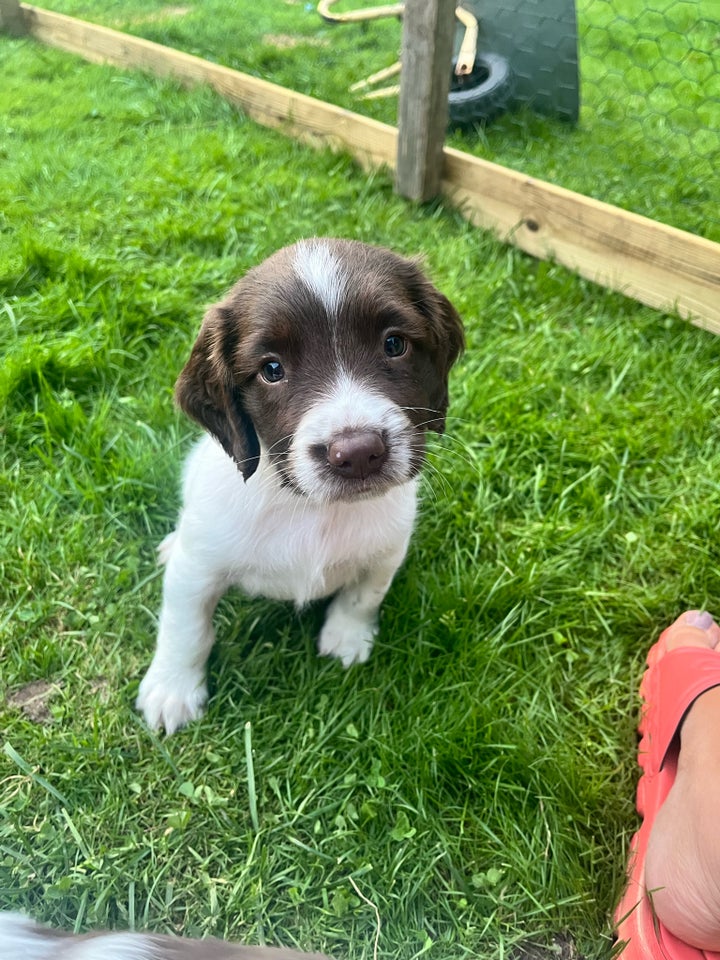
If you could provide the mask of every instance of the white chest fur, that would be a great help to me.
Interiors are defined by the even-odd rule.
[[[177,533],[181,540],[190,538],[193,551],[203,553],[215,567],[214,575],[241,588],[246,593],[300,604],[335,593],[340,587],[353,582],[385,556],[405,552],[415,520],[417,488],[416,478],[394,487],[383,496],[365,500],[319,504],[283,488],[275,471],[262,460],[259,470],[245,483],[232,461],[212,439],[203,438],[190,456],[185,473],[184,509]],[[218,513],[218,501],[226,506]]]
[[[168,734],[201,715],[207,698],[204,665],[213,642],[212,613],[217,600],[233,583],[247,594],[292,601],[298,605],[334,594],[318,642],[319,653],[339,658],[345,666],[368,660],[377,628],[377,612],[395,572],[405,556],[416,513],[417,480],[394,485],[383,496],[349,502],[316,503],[283,487],[275,470],[262,457],[258,469],[246,483],[232,461],[212,438],[203,438],[188,458],[184,479],[184,505],[177,528],[160,545],[160,558],[166,564],[157,645],[153,661],[141,684],[137,703],[152,728],[163,726]]]

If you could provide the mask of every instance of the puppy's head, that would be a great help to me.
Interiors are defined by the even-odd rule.
[[[304,241],[277,252],[241,279],[221,302],[208,310],[190,357],[176,384],[176,399],[181,408],[216,437],[247,479],[256,471],[261,454],[270,458],[286,485],[315,500],[346,500],[377,495],[415,475],[423,463],[426,429],[443,433],[448,399],[448,373],[463,347],[462,325],[454,308],[414,263],[387,250],[352,241],[326,239]]]

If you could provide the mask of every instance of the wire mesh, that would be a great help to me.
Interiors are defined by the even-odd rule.
[[[720,11],[719,0],[463,0],[462,7],[477,17],[477,61],[472,76],[452,78],[450,98],[451,144],[527,173],[712,239],[720,240]],[[455,50],[460,49],[465,30],[458,20]],[[358,9],[359,3],[344,3],[339,9]]]
[[[479,123],[455,138],[463,148],[485,153],[498,162],[712,239],[720,240],[720,7],[714,0],[577,0],[576,10],[573,0],[498,0],[496,12],[492,0],[467,3],[480,19],[479,49],[498,50],[509,59],[516,83],[516,95],[507,115]],[[572,104],[576,93],[578,111],[573,117]],[[563,117],[565,125],[552,120]]]
[[[449,144],[509,167],[720,242],[720,0],[460,0],[478,19],[477,44],[479,62],[473,76],[453,80],[455,99],[464,102],[462,124],[450,127]],[[160,0],[47,0],[41,5],[135,33],[391,123],[397,122],[396,89],[388,98],[363,99],[378,86],[398,87],[394,74],[367,88],[362,81],[398,61],[401,23],[397,16],[333,26],[318,15],[318,0],[288,0],[259,4],[254,0],[211,0],[179,6]],[[331,0],[333,13],[392,6],[383,0]],[[497,80],[494,92],[483,100],[473,88]],[[464,32],[458,19],[457,53]],[[508,65],[511,85],[508,89],[502,65]]]

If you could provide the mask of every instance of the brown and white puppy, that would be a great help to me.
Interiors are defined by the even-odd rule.
[[[315,953],[306,953],[292,949],[244,946],[215,939],[195,940],[152,934],[107,932],[73,935],[43,926],[19,914],[0,912],[0,957],[4,960],[330,960],[326,956]]]
[[[424,275],[417,264],[387,250],[343,239],[314,239],[280,250],[241,279],[220,303],[208,310],[190,357],[175,386],[178,405],[209,432],[189,456],[184,472],[183,505],[176,529],[159,546],[166,567],[156,652],[140,687],[137,704],[150,726],[170,733],[202,713],[207,696],[205,665],[213,641],[212,614],[219,597],[233,584],[248,594],[303,603],[333,595],[319,639],[319,653],[339,658],[345,666],[368,659],[376,631],[379,607],[406,552],[415,517],[418,474],[424,459],[426,430],[443,432],[448,401],[448,372],[463,347],[463,330],[455,309]]]

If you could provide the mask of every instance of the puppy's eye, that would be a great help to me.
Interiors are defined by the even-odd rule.
[[[396,358],[403,356],[407,352],[408,346],[407,342],[401,335],[393,334],[386,337],[384,344],[384,350],[387,357]]]
[[[260,372],[263,379],[269,383],[275,383],[281,381],[285,376],[285,372],[282,364],[278,361],[267,361],[262,367]]]

